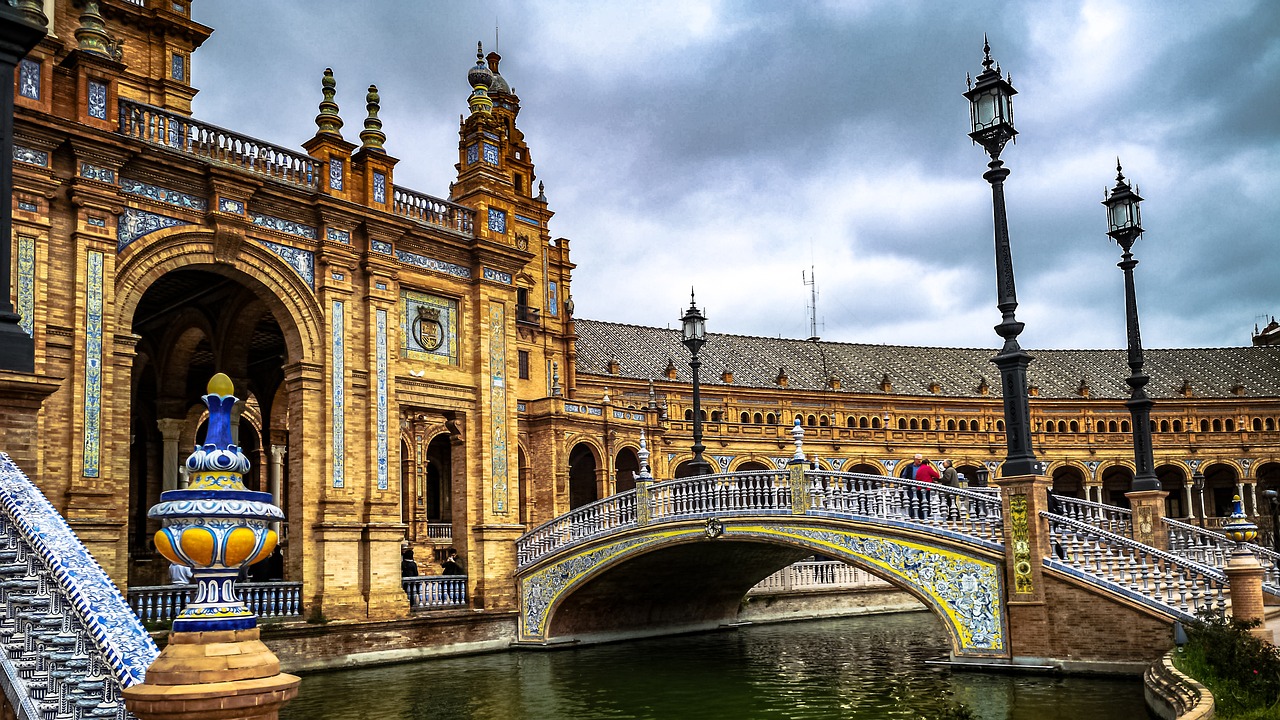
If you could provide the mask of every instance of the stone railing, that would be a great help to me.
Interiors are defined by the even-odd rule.
[[[1131,511],[1126,508],[1054,494],[1050,500],[1052,512],[1080,522],[1088,523],[1106,531],[1122,535],[1131,536]]]
[[[1205,529],[1172,518],[1164,518],[1164,523],[1169,533],[1169,550],[1174,554],[1217,569],[1224,569],[1237,544],[1221,533]],[[1280,596],[1280,555],[1271,549],[1247,542],[1243,547],[1257,558],[1264,571],[1263,589],[1270,594]]]
[[[841,561],[818,561],[810,560],[797,562],[780,570],[761,581],[748,591],[748,594],[797,593],[892,587],[889,583],[865,571]]]
[[[443,228],[467,235],[473,235],[475,211],[470,208],[401,187],[393,187],[393,213],[424,224]]]
[[[439,540],[452,541],[452,523],[428,523],[426,529],[428,539],[435,540]]]
[[[776,470],[716,474],[653,483],[644,495],[647,523],[667,523],[721,516],[768,515],[792,515],[802,506],[804,513],[861,520],[874,519],[923,526],[993,543],[1002,542],[1002,516],[999,495],[898,478],[808,470],[804,472],[807,497],[793,499],[789,472]],[[517,540],[517,566],[523,569],[548,556],[597,537],[637,526],[637,490],[631,490],[591,503],[537,527]]]
[[[1210,609],[1223,611],[1227,603],[1227,577],[1222,571],[1142,544],[1084,522],[1042,511],[1039,516],[1048,519],[1054,555],[1043,562],[1047,565],[1183,621],[1192,621],[1197,612]]]
[[[0,684],[17,718],[125,718],[120,689],[143,682],[148,667],[160,651],[110,579],[46,498],[4,453],[0,453],[0,670]]]
[[[427,610],[466,607],[468,603],[466,592],[466,575],[448,575],[446,576],[420,576],[403,578],[402,583],[409,600],[410,608],[414,610]]]
[[[321,162],[307,155],[274,145],[150,105],[121,98],[119,102],[119,133],[133,138],[217,163],[242,169],[254,174],[313,190],[318,189],[323,172]]]
[[[297,582],[236,583],[236,593],[250,611],[262,618],[285,617],[294,617],[302,615],[302,583]],[[145,622],[170,621],[185,607],[195,589],[195,585],[133,586],[128,591],[128,603],[138,617]]]
[[[1212,693],[1201,683],[1179,671],[1174,665],[1172,650],[1152,664],[1144,673],[1144,695],[1147,706],[1154,715],[1162,720],[1209,720],[1214,717],[1215,705]]]

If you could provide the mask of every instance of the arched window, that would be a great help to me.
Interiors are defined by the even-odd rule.
[[[921,430],[930,430],[931,425],[929,419],[921,419]]]
[[[1206,419],[1202,419],[1199,424],[1200,426],[1200,432],[1210,432],[1210,422]]]
[[[1274,420],[1273,418],[1265,418],[1265,431],[1274,431],[1275,427]]]
[[[748,424],[751,422],[751,418],[750,413],[746,412],[740,412],[740,424]]]
[[[917,419],[913,418],[909,420],[909,429],[915,430],[919,429],[919,423]]]
[[[858,428],[866,429],[870,427],[868,418],[865,416],[860,416],[858,420]]]
[[[1005,428],[1005,422],[1001,419],[996,421],[996,426],[997,432],[1003,432]]]
[[[879,417],[873,417],[870,421],[872,429],[881,429],[881,421]]]
[[[1235,424],[1233,419],[1225,419],[1225,431],[1229,432],[1233,432],[1235,429]]]
[[[898,429],[903,430],[907,430],[907,420],[904,418],[898,418]]]
[[[819,419],[819,425],[822,427],[826,427],[830,425],[830,420],[828,416],[822,415]]]
[[[956,428],[956,422],[952,419],[948,419],[946,426],[947,431],[954,431]]]
[[[857,427],[857,418],[848,415],[847,419],[846,426],[850,428],[854,428]]]
[[[1150,419],[1149,424],[1149,428],[1152,433],[1156,432],[1157,430],[1157,425],[1155,421]]]
[[[721,411],[716,410],[712,412],[710,418],[711,422],[721,422]]]
[[[1172,428],[1173,432],[1178,433],[1182,432],[1183,428],[1182,425],[1182,421],[1175,419],[1172,424]]]
[[[1118,432],[1119,428],[1116,421],[1113,420],[1108,422],[1108,432]]]
[[[777,419],[775,415],[770,412],[766,417],[766,424],[773,425],[777,424]]]
[[[684,415],[684,419],[687,421],[693,421],[693,409],[686,409]]]
[[[753,420],[754,424],[763,424],[764,421],[761,413],[754,413]]]
[[[1160,432],[1170,432],[1170,424],[1168,420],[1161,420],[1159,424]]]
[[[806,419],[806,426],[813,427],[817,425],[817,418],[811,414]]]
[[[1061,420],[1057,422],[1057,431],[1060,433],[1065,433],[1067,430],[1067,423]]]
[[[1096,432],[1106,432],[1106,425],[1104,421],[1098,421],[1096,427]]]
[[[1069,431],[1073,433],[1079,433],[1079,425],[1077,421],[1074,420],[1069,422]]]
[[[1130,424],[1128,420],[1122,420],[1120,423],[1120,431],[1127,433],[1131,431]]]
[[[1215,432],[1222,432],[1222,423],[1220,419],[1213,419],[1212,422],[1212,430]]]

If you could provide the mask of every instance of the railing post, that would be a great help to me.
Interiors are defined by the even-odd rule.
[[[805,470],[808,464],[805,458],[802,447],[805,432],[797,417],[791,432],[794,439],[795,451],[787,464],[791,497],[791,513],[796,516],[805,514],[809,506],[808,488]]]
[[[1129,499],[1132,513],[1131,518],[1131,536],[1134,541],[1163,550],[1168,550],[1168,534],[1163,521],[1165,514],[1165,498],[1170,494],[1162,490],[1142,490],[1125,493],[1125,497]]]
[[[1051,538],[1047,520],[1040,518],[1040,512],[1048,509],[1048,491],[1052,483],[1051,478],[1040,475],[1021,475],[993,480],[1001,489],[1003,521],[1003,542],[1005,549],[1005,596],[1007,600],[1010,641],[1008,646],[1013,656],[1048,657],[1048,627],[1050,622],[1045,601],[1045,585],[1042,560],[1051,553]]]

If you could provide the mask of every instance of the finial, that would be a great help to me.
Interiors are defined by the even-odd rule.
[[[990,47],[987,34],[984,32],[984,44],[983,48],[984,54],[984,59],[982,63],[985,70],[990,70],[990,69],[994,62],[990,55]]]
[[[804,462],[806,459],[802,448],[805,432],[801,424],[800,418],[796,417],[791,433],[793,437],[795,446],[795,451],[792,457],[792,461]]]
[[[650,456],[650,452],[647,447],[645,430],[642,427],[640,438],[640,447],[637,453],[639,464],[639,470],[637,479],[650,480],[652,479],[648,462]]]
[[[370,84],[366,98],[368,115],[364,122],[364,129],[360,134],[363,149],[373,150],[385,152],[383,146],[387,136],[381,130],[382,122],[378,117],[380,106],[380,98],[376,86]]]
[[[336,82],[331,68],[326,68],[323,73],[322,84],[322,92],[323,98],[319,105],[319,113],[315,119],[319,134],[330,134],[341,138],[340,130],[344,123],[339,115],[339,107],[334,99],[336,92]]]
[[[1122,168],[1120,160],[1117,155],[1117,163],[1116,167],[1117,173],[1117,183],[1124,183],[1124,177],[1122,173]]]
[[[543,181],[539,181],[539,193],[536,199],[537,200],[544,203],[547,201],[544,190],[544,185]]]
[[[649,379],[648,384],[648,405],[649,409],[656,409],[657,407],[656,398],[653,379]]]
[[[97,0],[88,0],[80,17],[80,26],[74,32],[80,50],[110,58],[112,54],[113,43],[105,28],[105,22],[100,14]]]
[[[48,27],[48,19],[43,10],[43,2],[40,0],[17,0],[15,6],[21,14],[34,24],[43,27]]]
[[[553,362],[552,367],[552,380],[551,395],[557,397],[562,394],[562,390],[560,382],[558,367],[558,362]]]
[[[481,42],[477,42],[476,64],[468,73],[468,83],[472,88],[472,92],[469,98],[469,106],[472,113],[490,114],[493,106],[492,100],[488,97],[488,90],[493,80],[493,72],[486,66]]]

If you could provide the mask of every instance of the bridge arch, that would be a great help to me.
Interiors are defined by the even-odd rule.
[[[1004,560],[1000,546],[943,532],[931,535],[872,521],[811,517],[792,518],[736,516],[677,522],[608,535],[521,570],[516,576],[520,592],[520,640],[535,644],[571,640],[596,642],[645,634],[646,628],[661,625],[663,632],[708,630],[733,622],[747,589],[782,567],[814,553],[841,560],[884,579],[913,595],[940,618],[957,657],[1007,657],[1009,653],[1006,612],[1003,603]]]

